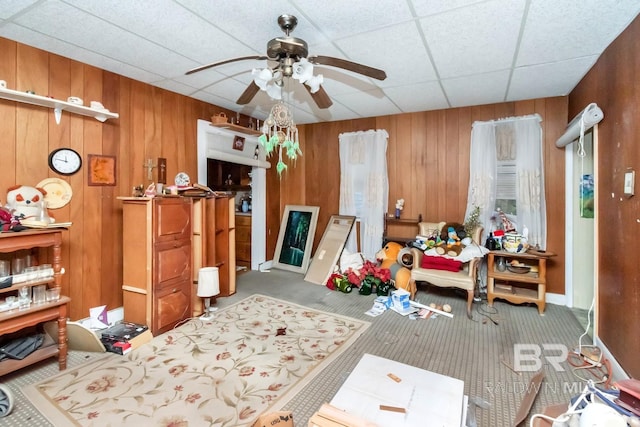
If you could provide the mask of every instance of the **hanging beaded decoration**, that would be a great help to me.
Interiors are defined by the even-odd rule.
[[[259,142],[265,149],[267,156],[278,149],[278,161],[276,165],[276,170],[281,178],[281,172],[287,169],[287,165],[283,162],[283,150],[288,158],[295,161],[298,155],[303,155],[299,144],[298,131],[291,112],[283,102],[279,102],[273,106],[267,119],[264,121],[262,129],[263,134],[259,138]]]

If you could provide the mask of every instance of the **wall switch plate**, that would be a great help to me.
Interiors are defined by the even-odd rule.
[[[630,197],[634,195],[634,193],[635,171],[631,170],[626,172],[625,171],[624,182],[624,192],[625,196]]]

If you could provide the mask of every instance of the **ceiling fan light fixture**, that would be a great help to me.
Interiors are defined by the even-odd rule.
[[[324,75],[320,74],[319,75],[313,76],[304,83],[309,87],[312,94],[318,92],[322,83],[323,83],[323,76]]]
[[[265,91],[267,90],[267,86],[273,77],[273,72],[268,68],[263,69],[253,69],[252,74],[254,77],[254,82],[261,90]]]
[[[301,58],[298,62],[293,65],[293,72],[292,77],[302,83],[306,82],[313,77],[313,65],[305,58]]]

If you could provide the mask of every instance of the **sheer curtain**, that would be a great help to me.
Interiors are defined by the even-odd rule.
[[[475,206],[480,207],[480,219],[485,228],[485,234],[490,231],[491,218],[494,214],[497,183],[497,160],[515,156],[516,174],[515,191],[518,231],[522,232],[525,225],[529,231],[529,244],[538,245],[542,248],[546,248],[546,205],[544,191],[544,174],[542,154],[542,130],[540,125],[541,119],[538,114],[484,122],[474,122],[471,136],[470,177],[467,206],[465,218],[470,215]]]
[[[340,181],[340,201],[339,214],[344,215],[354,215],[359,219],[360,235],[360,248],[366,259],[374,260],[376,252],[381,248],[384,225],[384,216],[387,210],[388,200],[388,183],[386,154],[388,135],[386,130],[371,130],[357,132],[343,133],[339,135],[341,180]],[[347,242],[346,247],[350,252],[357,252],[355,227]]]

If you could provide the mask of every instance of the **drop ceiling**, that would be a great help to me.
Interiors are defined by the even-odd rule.
[[[298,81],[290,79],[286,82],[284,99],[291,104],[297,123],[312,123],[567,95],[588,71],[608,45],[630,24],[640,11],[640,0],[315,0],[245,0],[223,1],[187,0],[21,0],[0,0],[0,36],[51,52],[143,82],[261,119],[265,118],[274,102],[261,90],[248,105],[238,105],[235,101],[252,80],[251,69],[266,67],[267,61],[250,60],[235,62],[186,76],[186,71],[201,65],[241,56],[265,55],[267,41],[283,35],[277,23],[278,15],[294,14],[299,22],[292,35],[309,43],[309,55],[322,55],[343,58],[385,70],[388,78],[379,81],[336,68],[316,66],[314,72],[324,76],[323,86],[334,103],[329,109],[319,109]]]

